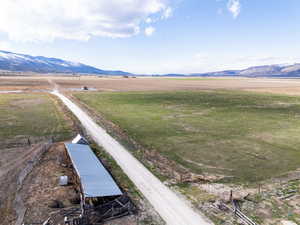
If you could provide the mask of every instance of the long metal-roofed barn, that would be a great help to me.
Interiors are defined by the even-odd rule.
[[[82,188],[82,192],[85,198],[105,197],[110,196],[114,196],[123,195],[120,189],[110,174],[105,168],[95,155],[89,146],[82,144],[78,144],[66,143],[65,145],[69,156],[80,180]]]
[[[78,185],[81,196],[81,209],[83,213],[83,216],[92,217],[91,214],[99,222],[130,214],[135,210],[135,207],[127,195],[123,193],[111,175],[94,153],[88,144],[87,140],[79,135],[70,143],[65,143],[65,145],[69,163],[74,169],[74,180]]]

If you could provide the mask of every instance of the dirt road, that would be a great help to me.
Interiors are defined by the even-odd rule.
[[[114,139],[103,129],[92,120],[87,114],[71,101],[57,91],[53,91],[52,93],[60,98],[63,102],[74,114],[80,121],[98,145],[102,146],[115,160],[123,170],[153,206],[155,209],[165,221],[169,225],[207,225],[212,224],[208,219],[194,211],[184,200],[180,198],[157,178],[134,157],[120,144]]]

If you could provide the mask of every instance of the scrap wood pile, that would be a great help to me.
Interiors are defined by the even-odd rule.
[[[87,214],[90,219],[90,221],[97,222],[103,222],[114,219],[129,215],[135,213],[137,209],[136,207],[127,195],[123,195],[105,204],[100,205],[90,210],[91,211],[87,210]]]

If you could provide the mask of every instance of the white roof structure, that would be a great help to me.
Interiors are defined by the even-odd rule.
[[[68,143],[65,143],[66,148],[69,156],[72,162],[74,168],[80,180],[84,197],[101,197],[114,196],[123,195],[120,189],[110,174],[98,159],[94,153],[88,145]]]
[[[74,144],[81,144],[88,145],[89,144],[87,140],[79,134],[72,140],[73,145]]]

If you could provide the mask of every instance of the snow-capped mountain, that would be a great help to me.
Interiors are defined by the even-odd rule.
[[[231,70],[214,72],[204,73],[199,73],[189,74],[192,76],[231,76],[252,77],[300,77],[300,63],[295,63],[297,64],[289,65],[270,65],[260,66],[250,67],[246,69],[240,70]]]
[[[117,75],[129,75],[130,73],[119,71],[102,70],[97,68],[80,63],[68,61],[60,59],[54,58],[49,58],[41,56],[32,56],[23,54],[19,54],[0,50],[0,70],[17,71],[26,72],[49,73],[69,73],[92,74]]]

